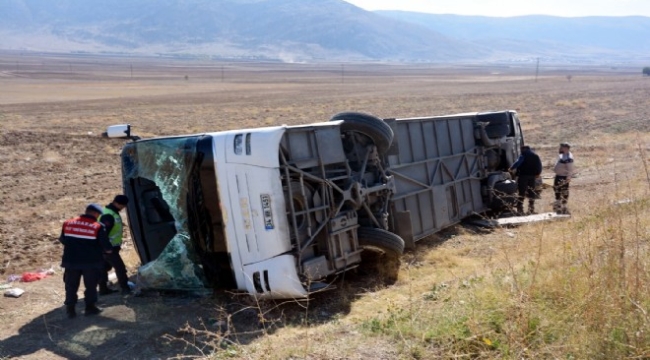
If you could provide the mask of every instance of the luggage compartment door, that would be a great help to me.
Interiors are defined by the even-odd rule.
[[[386,156],[389,172],[395,179],[395,193],[391,201],[391,230],[401,236],[409,244],[436,232],[445,227],[458,222],[474,212],[482,211],[484,207],[480,191],[482,171],[480,152],[474,137],[474,116],[463,116],[386,120],[395,133],[395,139]],[[403,223],[408,220],[408,224]]]

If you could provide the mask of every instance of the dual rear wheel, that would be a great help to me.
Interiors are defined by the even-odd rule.
[[[402,238],[395,234],[383,229],[367,227],[360,227],[357,232],[359,245],[364,251],[362,258],[364,267],[372,268],[372,272],[391,282],[397,279],[400,262],[400,258],[404,251],[405,244]],[[342,133],[353,133],[360,134],[366,139],[372,142],[380,155],[385,154],[390,148],[394,138],[394,133],[391,127],[381,119],[372,115],[358,112],[342,112],[333,116],[330,121],[342,120],[340,127]]]
[[[364,250],[362,257],[362,269],[366,268],[368,272],[374,275],[378,275],[381,280],[387,284],[393,284],[397,279],[400,266],[400,258],[404,251],[405,244],[403,239],[397,235],[383,229],[366,227],[360,227],[358,230],[358,238],[359,244]]]

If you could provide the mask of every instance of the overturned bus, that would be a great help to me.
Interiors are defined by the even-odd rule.
[[[406,247],[425,237],[476,213],[501,209],[511,201],[516,188],[506,169],[517,159],[524,141],[516,111],[500,111],[416,118],[382,119],[367,114],[351,112],[339,113],[327,122],[298,126],[282,126],[138,140],[126,144],[122,151],[123,187],[129,197],[128,216],[132,238],[143,265],[139,271],[140,283],[155,288],[189,288],[212,287],[244,291],[262,298],[298,298],[326,286],[325,279],[359,266],[364,251],[378,251],[389,260],[398,259]]]

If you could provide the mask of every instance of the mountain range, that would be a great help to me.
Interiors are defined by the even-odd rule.
[[[367,11],[340,0],[4,0],[0,4],[0,49],[6,50],[188,56],[207,56],[213,58],[256,59],[288,61],[394,61],[417,62],[530,62],[541,57],[548,61],[585,63],[600,62],[637,62],[649,58],[650,42],[650,17],[605,17],[565,18],[546,16],[530,16],[507,18],[443,15],[393,11]]]

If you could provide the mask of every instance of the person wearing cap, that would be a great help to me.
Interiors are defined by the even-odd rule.
[[[535,214],[535,201],[539,196],[536,186],[536,179],[540,177],[542,172],[542,163],[539,156],[533,152],[530,146],[521,146],[521,154],[517,161],[509,168],[510,173],[516,171],[518,188],[517,215],[524,215],[523,206],[524,208],[524,199],[528,197],[528,214]]]
[[[569,195],[569,186],[574,173],[574,159],[572,154],[570,151],[570,145],[567,143],[561,143],[559,149],[559,155],[554,168],[555,175],[554,182],[555,201],[552,209],[558,214],[570,214],[567,206]]]
[[[101,216],[98,221],[104,225],[108,233],[108,237],[112,247],[112,252],[105,255],[105,265],[99,285],[99,295],[106,295],[117,291],[108,287],[108,270],[115,269],[116,276],[123,295],[127,295],[131,293],[129,285],[126,267],[120,255],[121,246],[123,241],[123,226],[122,219],[119,213],[125,208],[128,203],[128,197],[120,194],[114,197],[112,202],[103,208]]]
[[[105,227],[97,221],[103,210],[100,204],[91,204],[86,207],[85,213],[77,217],[64,221],[59,241],[64,245],[61,267],[65,269],[63,278],[65,286],[65,303],[67,316],[73,319],[76,315],[76,305],[78,298],[77,294],[82,277],[84,282],[85,315],[92,315],[99,314],[102,310],[96,307],[97,297],[97,286],[104,264],[103,259],[103,253],[110,253],[112,249]]]

